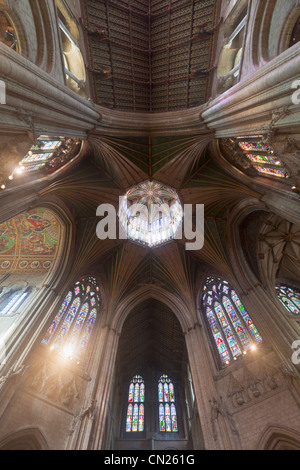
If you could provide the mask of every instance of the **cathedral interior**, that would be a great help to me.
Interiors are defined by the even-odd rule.
[[[296,0],[59,0],[0,0],[0,450],[149,450],[153,451],[234,450],[300,450],[300,3]]]

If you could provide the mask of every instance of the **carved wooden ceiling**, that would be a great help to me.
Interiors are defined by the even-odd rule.
[[[118,110],[145,111],[151,112],[176,110],[200,105],[206,102],[209,97],[210,85],[210,72],[213,66],[218,13],[217,0],[84,0],[84,16],[82,20],[86,31],[89,54],[89,63],[87,67],[94,83],[95,97],[97,104]]]

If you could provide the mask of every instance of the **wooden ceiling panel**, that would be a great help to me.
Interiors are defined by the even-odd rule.
[[[121,110],[152,112],[174,111],[202,104],[209,98],[210,82],[210,71],[212,67],[216,33],[198,36],[198,27],[205,25],[208,30],[214,30],[218,20],[217,0],[118,0],[84,0],[84,24],[88,35],[89,53],[89,62],[88,67],[95,90],[95,100],[99,105]],[[193,74],[193,68],[205,73],[200,78]],[[95,30],[104,29],[105,35],[96,35]],[[103,70],[110,73],[103,74]]]

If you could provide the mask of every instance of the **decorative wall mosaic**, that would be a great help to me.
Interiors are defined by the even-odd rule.
[[[60,225],[58,221],[51,210],[44,208],[38,208],[20,214],[0,225],[0,271],[15,272],[44,272],[50,270],[56,257],[58,244],[60,237]]]

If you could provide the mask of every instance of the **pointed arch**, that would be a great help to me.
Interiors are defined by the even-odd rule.
[[[253,322],[235,291],[227,281],[215,276],[208,276],[204,284],[202,292],[202,310],[208,324],[210,332],[216,346],[220,360],[223,365],[228,365],[231,361],[236,359],[246,353],[258,343],[262,343],[262,338]]]
[[[285,284],[281,283],[275,287],[276,293],[278,298],[287,311],[292,314],[296,315],[300,315],[300,290],[294,288]]]
[[[77,281],[68,291],[59,309],[48,328],[41,343],[44,346],[49,348],[59,354],[62,354],[72,360],[74,359],[79,364],[85,355],[91,334],[97,318],[97,313],[101,303],[100,293],[100,289],[94,277],[88,276]]]
[[[44,436],[39,429],[35,428],[28,428],[16,432],[5,437],[0,441],[0,450],[49,450],[47,442]]]
[[[265,429],[260,438],[257,445],[257,450],[300,450],[300,433],[287,427],[275,425],[270,425]]]
[[[132,378],[129,385],[128,402],[126,420],[126,433],[143,432],[145,427],[145,384],[142,376],[137,375]]]
[[[178,433],[178,425],[176,408],[174,384],[167,374],[163,374],[160,378],[158,382],[158,392],[159,414],[159,432]]]

